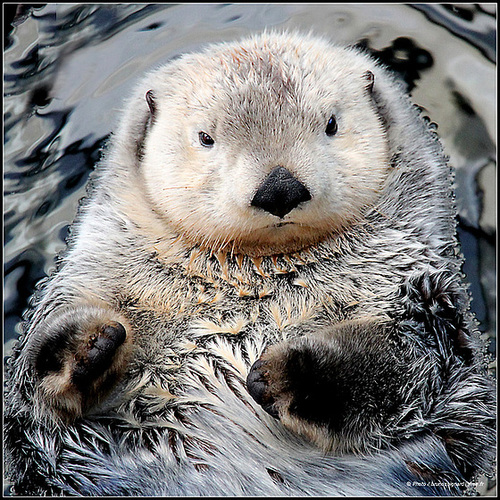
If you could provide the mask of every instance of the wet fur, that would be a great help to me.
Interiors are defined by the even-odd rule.
[[[461,492],[464,482],[490,467],[494,451],[494,386],[484,372],[486,362],[460,267],[463,261],[457,250],[451,173],[438,141],[393,78],[365,55],[302,35],[266,34],[243,42],[212,47],[200,55],[188,55],[151,74],[138,86],[104,159],[96,171],[57,272],[40,286],[10,363],[5,414],[7,465],[18,494],[149,495],[429,495]],[[327,155],[314,163],[316,152],[303,137],[316,138],[307,121],[285,124],[270,103],[313,114],[307,103],[286,101],[298,92],[292,81],[301,75],[300,63],[287,80],[282,59],[298,60],[317,68],[305,95],[313,95],[331,71],[343,71],[336,88],[362,107],[345,112],[349,120],[361,115],[372,128],[347,134],[336,143],[338,157],[330,164]],[[251,198],[269,167],[285,163],[314,195],[310,204],[289,214],[302,224],[270,232],[264,228],[273,217],[250,208]],[[210,116],[213,101],[225,103],[215,143],[231,140],[236,153],[248,142],[262,149],[242,159],[224,151],[214,160],[195,143],[178,146],[182,134],[170,124],[186,124],[194,116]],[[125,327],[126,341],[107,344],[100,372],[93,356],[78,355],[97,331],[116,322]],[[263,56],[253,69],[272,86],[264,92],[241,79],[254,52]],[[82,359],[92,386],[88,392],[80,390],[71,375],[75,358]],[[260,382],[258,400],[279,419],[268,414],[248,393],[246,379]],[[343,188],[334,199],[321,185],[336,183]],[[236,161],[234,176],[212,169]],[[244,92],[223,95],[225,87],[245,88]],[[55,359],[40,355],[54,345]],[[305,137],[292,135],[303,126],[307,128]],[[449,487],[429,486],[431,478]],[[194,131],[210,122],[190,124]],[[197,219],[187,214],[192,202]],[[225,186],[220,193],[214,179]]]

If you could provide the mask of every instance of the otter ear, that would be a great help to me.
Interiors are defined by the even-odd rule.
[[[366,83],[365,87],[368,92],[371,93],[373,92],[374,80],[374,74],[369,70],[364,73],[363,78],[365,79]]]
[[[377,79],[377,86],[375,86],[375,75],[371,70],[367,70],[362,76],[365,90],[369,96],[372,102],[376,109],[382,124],[387,131],[388,122],[387,111],[388,113],[387,104],[380,93],[381,82]]]
[[[390,150],[394,154],[397,152],[411,150],[414,146],[411,139],[412,135],[406,132],[410,126],[412,131],[416,129],[412,124],[418,124],[418,116],[410,100],[403,83],[397,76],[388,69],[381,66],[374,66],[370,71],[366,71],[363,75],[363,81],[366,89],[365,91],[375,110],[385,131]]]
[[[156,110],[156,105],[154,92],[152,90],[148,90],[145,95],[146,101],[148,105],[150,111],[150,115],[153,120],[155,118]]]
[[[145,95],[146,102],[149,109],[149,113],[144,113],[144,117],[137,135],[136,148],[136,155],[139,161],[143,158],[144,145],[147,134],[154,122],[157,112],[157,106],[154,93],[152,90],[148,90]]]

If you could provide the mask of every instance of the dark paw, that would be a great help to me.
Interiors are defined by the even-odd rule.
[[[126,370],[132,351],[131,327],[125,318],[112,310],[91,306],[80,306],[59,311],[50,316],[34,330],[35,339],[30,346],[29,355],[37,373],[39,385],[45,404],[66,420],[74,419],[104,401]]]
[[[265,362],[259,359],[252,366],[247,377],[247,381],[246,381],[248,392],[257,403],[268,413],[278,419],[278,413],[274,405],[274,400],[269,392],[269,383],[266,377],[266,371]]]
[[[72,383],[83,389],[88,382],[98,377],[111,366],[113,360],[118,348],[123,344],[126,338],[126,332],[124,326],[117,322],[115,322],[101,326],[96,333],[92,334],[85,345],[80,349],[75,356],[75,365],[72,377]]]

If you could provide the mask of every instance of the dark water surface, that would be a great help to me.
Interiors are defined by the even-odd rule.
[[[7,355],[17,334],[19,322],[37,281],[53,269],[54,255],[64,247],[64,240],[80,199],[85,194],[85,184],[107,136],[114,129],[124,99],[144,72],[181,53],[198,49],[208,42],[234,39],[264,28],[292,28],[326,35],[336,42],[362,44],[404,77],[414,100],[438,126],[438,132],[451,162],[457,169],[457,202],[459,209],[459,234],[466,260],[465,271],[471,284],[472,305],[485,335],[495,339],[496,236],[496,9],[495,4],[415,4],[411,5],[383,4],[187,4],[180,5],[155,4],[53,4],[44,6],[20,8],[7,37],[4,55],[4,125],[4,344]],[[489,349],[494,352],[494,340]]]

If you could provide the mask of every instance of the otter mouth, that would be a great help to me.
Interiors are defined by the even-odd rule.
[[[268,227],[277,228],[282,227],[288,225],[294,225],[295,223],[291,221],[282,221],[284,222],[280,222]]]

